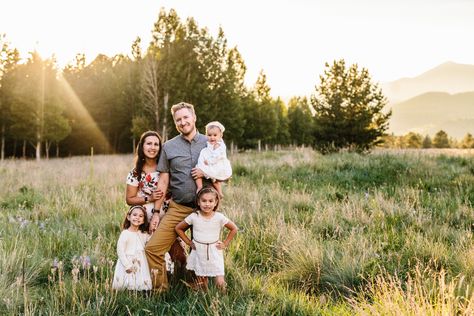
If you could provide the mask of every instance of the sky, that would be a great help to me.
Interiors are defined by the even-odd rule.
[[[414,77],[446,61],[468,64],[474,64],[474,1],[467,0],[200,0],[9,0],[2,4],[0,18],[0,34],[5,34],[12,47],[18,48],[23,56],[36,49],[44,57],[49,57],[54,53],[61,67],[72,61],[77,53],[85,53],[88,63],[100,53],[110,56],[120,53],[130,54],[131,43],[139,36],[145,49],[150,40],[153,24],[157,19],[160,8],[175,9],[182,20],[192,16],[200,27],[206,27],[216,37],[219,26],[223,29],[230,46],[237,46],[247,66],[246,84],[251,87],[262,69],[266,75],[272,96],[285,98],[312,94],[326,63],[342,58],[349,64],[355,63],[368,69],[373,81],[381,83],[407,77]]]

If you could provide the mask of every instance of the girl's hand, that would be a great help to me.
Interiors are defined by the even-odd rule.
[[[227,246],[224,242],[220,241],[219,240],[216,244],[216,248],[219,250],[224,250]]]
[[[195,246],[194,242],[191,241],[190,245],[191,249],[196,250],[196,246]]]

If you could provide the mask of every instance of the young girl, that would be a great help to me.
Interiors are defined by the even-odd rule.
[[[232,169],[230,163],[226,155],[226,146],[223,140],[223,133],[225,130],[224,126],[219,121],[214,121],[206,124],[206,134],[208,138],[207,147],[201,150],[196,168],[199,168],[204,174],[206,178],[212,179],[213,185],[222,199],[223,196],[221,182],[230,178],[232,174]],[[197,191],[198,193],[200,191],[203,185],[202,178],[196,179]]]
[[[148,223],[146,211],[144,206],[137,205],[130,208],[123,223],[123,229],[117,243],[117,249],[118,259],[115,270],[113,279],[112,288],[118,290],[124,289],[133,290],[151,290],[152,286],[149,269],[144,249],[147,242],[151,236],[147,233],[148,227]]]
[[[176,226],[175,230],[185,243],[189,245],[192,249],[188,259],[186,268],[189,270],[194,270],[197,277],[197,284],[200,289],[206,290],[208,283],[208,277],[215,277],[216,285],[220,290],[225,291],[226,284],[224,278],[224,264],[223,251],[234,237],[238,229],[236,225],[220,212],[216,212],[219,204],[219,195],[213,187],[205,187],[197,193],[197,203],[198,207],[196,211],[192,213]],[[220,234],[222,227],[225,227],[230,231],[224,241],[220,241]],[[186,236],[185,231],[192,225],[193,227],[193,241]]]

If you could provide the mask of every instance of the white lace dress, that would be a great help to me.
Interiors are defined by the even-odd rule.
[[[132,232],[125,228],[122,232],[117,243],[117,248],[118,260],[115,269],[112,287],[114,289],[120,290],[124,289],[133,290],[152,290],[152,285],[149,268],[145,254],[145,245],[151,236],[149,234],[140,232]],[[132,269],[135,271],[128,274],[125,270]]]
[[[207,147],[201,150],[199,158],[196,167],[203,171],[206,177],[214,180],[218,180],[222,181],[226,180],[230,178],[232,174],[232,170],[230,162],[227,158],[226,151],[226,144],[222,141],[218,141],[219,146],[214,149],[213,145],[208,142]]]
[[[220,233],[225,224],[226,224],[230,221],[226,216],[219,212],[215,212],[212,218],[207,219],[200,215],[199,212],[194,212],[185,218],[185,222],[193,226],[193,241],[196,247],[196,250],[192,250],[187,260],[187,264],[186,268],[189,270],[193,270],[197,276],[224,276],[224,259],[222,250],[217,249],[216,242],[220,240]]]

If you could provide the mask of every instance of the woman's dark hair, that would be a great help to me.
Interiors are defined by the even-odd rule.
[[[148,131],[143,133],[140,137],[140,139],[136,149],[134,176],[138,179],[140,179],[143,170],[143,166],[145,162],[145,156],[143,150],[143,146],[146,138],[150,136],[154,136],[158,138],[159,142],[159,148],[158,153],[156,157],[157,164],[160,157],[160,156],[162,148],[162,140],[160,135],[155,131]]]
[[[135,209],[139,209],[143,212],[144,216],[144,223],[139,226],[139,230],[144,233],[148,232],[149,224],[148,219],[147,212],[145,207],[140,205],[135,205],[130,207],[125,217],[122,227],[123,230],[128,229],[131,225],[131,223],[128,217],[132,212]]]
[[[200,208],[198,202],[199,204],[199,200],[202,195],[207,193],[211,193],[215,195],[217,203],[213,210],[213,211],[217,211],[218,208],[220,203],[220,199],[219,195],[217,191],[214,187],[210,186],[205,186],[197,193],[196,198],[196,209],[199,210]]]

